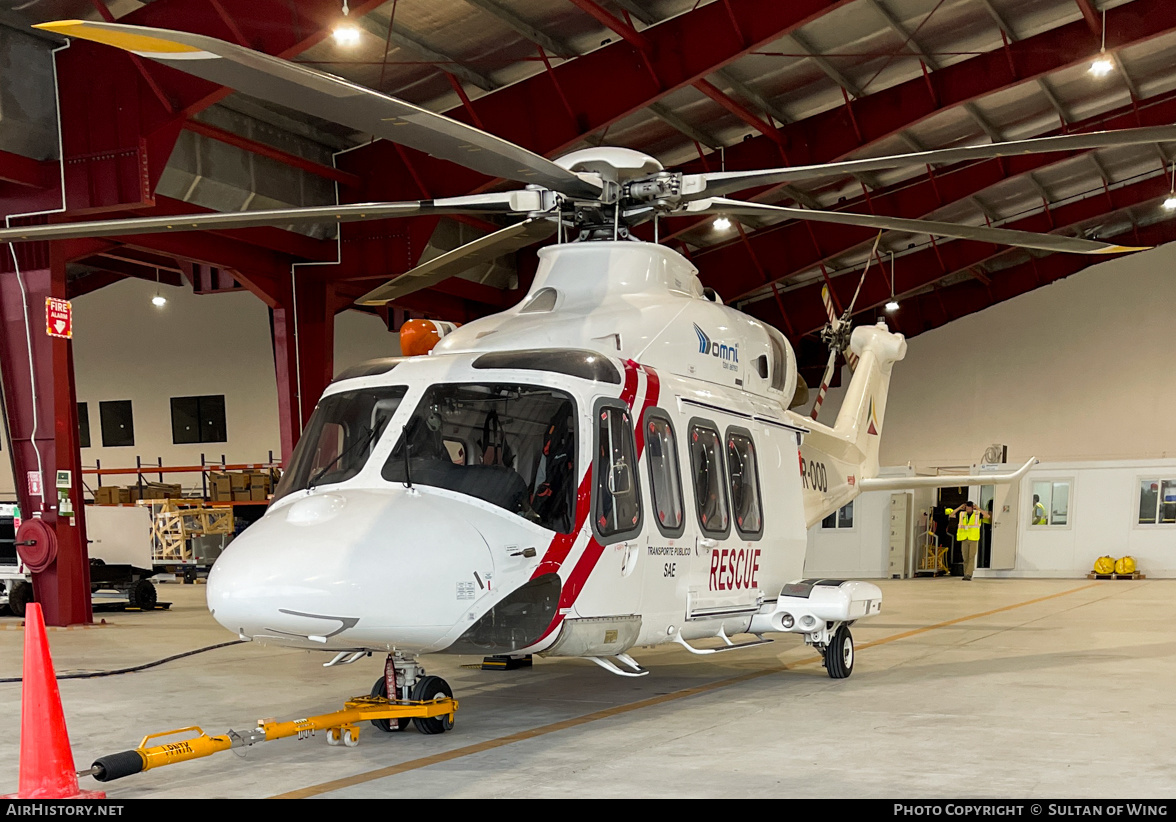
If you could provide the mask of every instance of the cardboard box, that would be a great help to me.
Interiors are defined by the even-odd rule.
[[[95,489],[94,494],[95,503],[101,505],[115,505],[121,502],[121,492],[126,492],[129,502],[129,489],[121,489],[116,486],[104,486]]]
[[[246,488],[244,489],[234,489],[232,493],[232,501],[251,501],[251,493],[250,489]]]
[[[250,489],[262,489],[267,495],[270,490],[271,475],[267,472],[262,472],[257,471],[253,472],[249,472],[249,485]]]
[[[208,488],[211,501],[232,501],[232,489],[231,478],[227,473],[219,472],[210,472],[208,479]]]
[[[233,472],[229,474],[231,481],[231,486],[233,491],[242,490],[247,490],[249,487],[249,475],[242,472]]]
[[[268,490],[261,487],[251,487],[250,492],[250,497],[252,501],[264,501],[268,499]]]
[[[154,482],[144,482],[146,483],[133,485],[126,489],[129,497],[127,501],[174,499],[182,498],[182,487],[178,484],[173,484]]]

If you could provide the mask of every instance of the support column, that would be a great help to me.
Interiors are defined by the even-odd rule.
[[[333,377],[334,319],[336,304],[335,286],[312,273],[303,272],[297,275],[292,296],[282,298],[272,312],[273,317],[272,328],[277,384],[282,458],[286,465],[304,426],[322,393]]]
[[[57,556],[44,570],[33,574],[34,598],[41,604],[46,624],[60,626],[92,622],[89,562],[87,547],[71,340],[46,335],[45,306],[47,297],[66,299],[65,260],[50,243],[14,245],[20,274],[7,246],[0,261],[0,371],[16,489],[23,519],[40,518],[56,536]],[[71,472],[70,496],[74,512],[73,516],[59,516],[55,474],[63,469]],[[41,495],[31,494],[30,475],[39,478]]]

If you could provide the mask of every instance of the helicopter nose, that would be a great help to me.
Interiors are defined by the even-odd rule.
[[[489,590],[493,569],[490,550],[479,532],[456,509],[462,502],[395,490],[386,494],[342,491],[312,495],[270,511],[233,541],[217,560],[208,576],[207,601],[213,616],[223,626],[239,635],[266,643],[325,649],[375,649],[432,650]]]

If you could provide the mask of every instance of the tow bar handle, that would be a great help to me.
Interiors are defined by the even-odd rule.
[[[101,757],[93,762],[90,773],[98,782],[107,782],[144,771],[145,763],[143,757],[136,749],[122,752]]]

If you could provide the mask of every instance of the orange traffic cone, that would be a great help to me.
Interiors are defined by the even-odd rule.
[[[22,717],[19,788],[17,793],[1,797],[16,799],[105,799],[105,791],[80,791],[60,698],[59,689],[51,659],[41,607],[38,603],[30,603],[26,609],[22,696]]]

